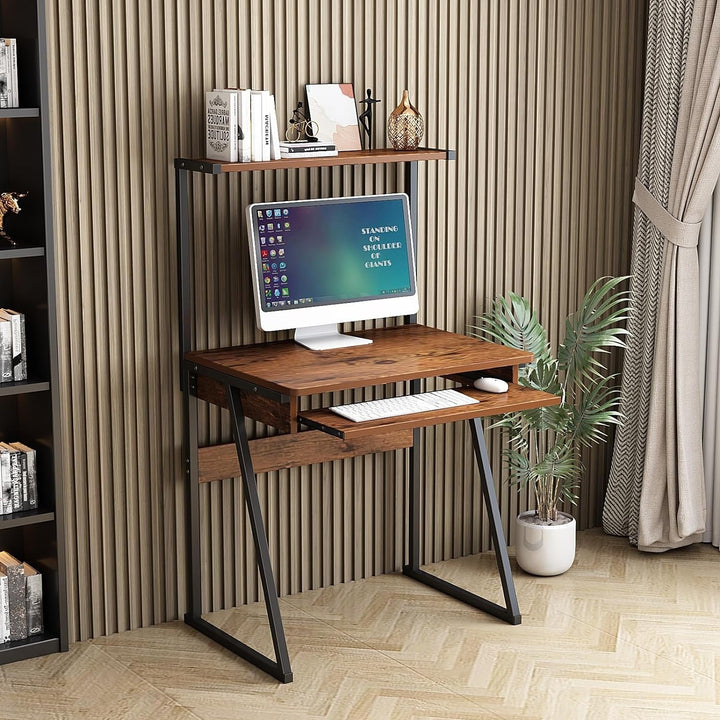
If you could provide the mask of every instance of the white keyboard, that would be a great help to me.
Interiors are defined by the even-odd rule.
[[[450,389],[369,401],[330,407],[333,412],[355,422],[360,422],[441,409],[473,404],[479,401],[455,390]]]

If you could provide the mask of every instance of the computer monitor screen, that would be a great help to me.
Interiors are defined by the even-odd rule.
[[[337,332],[337,323],[417,313],[418,307],[413,243],[407,195],[403,194],[380,195],[252,204],[248,209],[248,227],[254,292],[258,324],[264,331],[296,329],[296,340],[316,350],[365,342],[354,336],[344,336]]]

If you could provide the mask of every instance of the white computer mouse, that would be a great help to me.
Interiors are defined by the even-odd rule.
[[[475,388],[482,391],[494,393],[503,393],[508,391],[508,383],[502,379],[491,377],[478,377],[473,383]]]

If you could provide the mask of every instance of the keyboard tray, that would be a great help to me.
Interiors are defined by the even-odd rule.
[[[480,401],[474,404],[361,422],[354,422],[343,417],[326,408],[301,412],[298,417],[298,421],[307,426],[347,440],[371,436],[390,430],[410,429],[481,417],[503,414],[508,407],[513,411],[531,409],[552,404],[559,404],[561,399],[557,397],[555,403],[549,403],[547,393],[510,383],[508,393],[497,394],[487,393],[471,388],[454,388]]]

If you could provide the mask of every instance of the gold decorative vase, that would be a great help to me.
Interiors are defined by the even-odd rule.
[[[394,150],[417,150],[424,133],[424,122],[423,118],[416,108],[411,104],[408,95],[408,90],[404,90],[401,102],[389,116],[387,132],[389,142]]]

